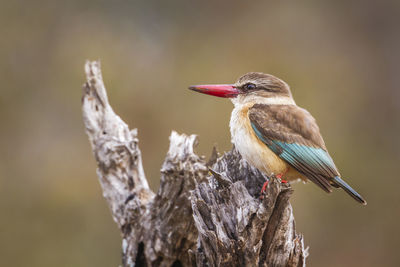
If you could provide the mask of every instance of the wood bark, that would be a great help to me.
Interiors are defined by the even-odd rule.
[[[304,247],[303,236],[296,233],[294,218],[289,200],[292,190],[289,185],[280,183],[273,177],[267,177],[246,162],[234,148],[220,157],[215,148],[208,162],[194,153],[198,137],[191,135],[179,134],[173,131],[170,137],[170,146],[161,169],[160,189],[155,193],[149,188],[142,166],[141,153],[138,144],[137,129],[130,130],[128,126],[111,108],[101,74],[99,61],[89,62],[85,66],[87,81],[83,87],[82,107],[84,123],[97,164],[97,172],[104,196],[111,210],[113,218],[121,231],[122,239],[122,266],[305,266],[307,251]],[[261,200],[259,195],[260,189],[268,178],[269,184],[265,197]]]

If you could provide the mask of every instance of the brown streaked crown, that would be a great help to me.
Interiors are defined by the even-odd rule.
[[[290,89],[287,83],[276,77],[272,75],[259,72],[250,72],[240,77],[234,85],[245,94],[259,94],[265,96],[272,96],[274,95],[287,96],[291,97]]]

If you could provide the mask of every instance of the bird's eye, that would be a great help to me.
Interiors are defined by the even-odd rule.
[[[251,83],[247,83],[249,84],[244,85],[244,89],[248,90],[252,90],[256,89],[256,85]]]

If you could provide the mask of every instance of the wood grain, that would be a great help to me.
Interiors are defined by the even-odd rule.
[[[246,163],[235,149],[219,157],[215,149],[209,163],[193,152],[198,140],[195,135],[179,134],[173,131],[170,137],[170,146],[161,170],[161,183],[157,194],[149,188],[143,169],[140,149],[138,145],[137,130],[131,130],[111,108],[102,79],[99,61],[87,62],[85,66],[87,80],[83,88],[82,107],[84,124],[97,164],[97,172],[104,196],[108,203],[114,220],[122,233],[122,266],[305,266],[307,251],[304,247],[303,236],[296,233],[294,219],[289,199],[292,191],[289,185],[281,184],[271,176],[266,198],[259,200],[259,191],[266,177],[256,169]]]

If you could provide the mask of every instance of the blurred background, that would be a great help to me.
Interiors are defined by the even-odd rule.
[[[0,266],[119,266],[121,249],[119,232],[111,217],[95,173],[96,166],[82,122],[80,101],[81,87],[85,80],[83,66],[86,59],[100,59],[111,104],[117,113],[133,128],[138,128],[145,170],[151,186],[156,191],[159,185],[159,170],[168,147],[170,130],[188,134],[197,133],[200,139],[198,153],[208,156],[214,143],[224,152],[231,148],[228,124],[232,105],[228,100],[197,94],[186,89],[188,85],[207,83],[230,83],[246,72],[259,71],[274,74],[290,84],[297,104],[308,109],[316,118],[331,154],[346,180],[368,200],[368,207],[361,206],[341,191],[328,195],[312,184],[296,184],[292,200],[298,231],[304,234],[309,251],[308,266],[398,266],[400,204],[399,183],[400,143],[398,139],[400,132],[400,60],[400,1],[240,1],[76,1],[1,1],[0,16],[0,78],[0,208]]]

